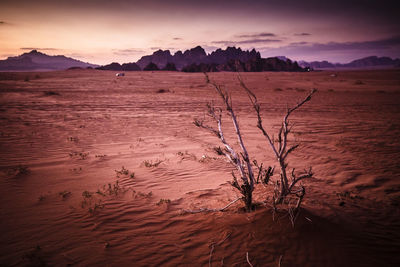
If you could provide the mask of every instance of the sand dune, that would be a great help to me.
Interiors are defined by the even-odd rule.
[[[289,160],[291,166],[300,169],[312,165],[316,177],[306,182],[307,192],[302,211],[293,228],[285,213],[273,215],[269,206],[260,205],[253,213],[243,213],[240,201],[231,206],[226,212],[187,214],[184,209],[221,208],[239,195],[228,183],[232,168],[223,157],[216,154],[214,148],[221,145],[214,136],[195,127],[192,121],[205,115],[207,101],[218,100],[212,87],[206,85],[204,75],[169,72],[133,72],[117,78],[114,72],[86,70],[41,73],[0,73],[0,228],[0,266],[15,266],[73,265],[80,266],[208,266],[247,266],[246,252],[253,266],[292,266],[398,266],[400,245],[400,70],[334,72],[290,73],[242,73],[242,78],[259,97],[266,127],[276,134],[287,105],[293,105],[312,88],[319,89],[313,99],[293,115],[293,141],[301,145]],[[256,127],[256,117],[234,73],[211,73],[210,77],[231,92],[244,139],[252,156],[268,165],[275,165],[270,149]],[[236,145],[230,120],[226,115],[224,125],[227,138]],[[256,191],[256,201],[263,202],[269,189],[259,185]]]

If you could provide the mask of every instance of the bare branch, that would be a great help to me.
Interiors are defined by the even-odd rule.
[[[278,158],[279,155],[274,145],[273,141],[270,137],[266,130],[264,129],[261,116],[260,113],[260,106],[257,100],[257,98],[255,94],[245,85],[240,76],[238,76],[238,77],[240,84],[245,91],[246,91],[251,102],[256,112],[258,121],[257,126],[262,132],[263,134],[267,139],[276,157]]]
[[[211,263],[212,255],[214,248],[214,244],[215,243],[211,244],[211,248],[209,258],[209,267],[211,267]]]
[[[220,137],[219,132],[213,128],[207,125],[204,125],[203,121],[197,120],[199,119],[194,119],[193,124],[198,127],[201,128],[205,129],[209,131],[218,137]]]
[[[283,159],[286,159],[288,155],[292,152],[297,148],[298,148],[299,144],[295,144],[297,145],[294,145],[286,151],[287,152],[283,155]]]
[[[311,166],[307,172],[306,170],[306,173],[298,177],[295,177],[294,181],[292,183],[289,188],[289,192],[291,192],[293,187],[300,181],[307,178],[311,178],[313,175],[312,169]]]
[[[249,258],[249,254],[250,253],[246,252],[246,258],[248,263],[250,267],[254,267],[253,266],[250,261]]]

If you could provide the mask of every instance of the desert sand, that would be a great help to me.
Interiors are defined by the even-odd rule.
[[[315,177],[304,182],[307,192],[299,215],[293,228],[286,213],[272,215],[270,189],[258,184],[255,197],[259,204],[254,212],[243,212],[241,202],[236,203],[223,212],[185,214],[184,209],[221,208],[240,195],[230,184],[232,167],[225,158],[216,154],[214,148],[222,145],[216,137],[193,125],[193,119],[205,117],[207,102],[221,104],[213,88],[207,84],[204,75],[175,72],[126,72],[125,77],[115,77],[115,71],[72,70],[66,71],[31,73],[0,73],[0,266],[249,266],[246,255],[253,266],[400,266],[400,70],[291,73],[283,72],[241,73],[242,79],[258,96],[266,128],[276,136],[287,106],[292,106],[313,88],[319,89],[313,99],[293,114],[291,121],[294,126],[291,141],[301,145],[289,158],[290,167],[301,169],[312,166]],[[244,91],[240,88],[236,73],[211,73],[209,77],[231,92],[243,137],[252,158],[267,165],[276,166],[270,147],[256,126],[256,116]],[[227,140],[237,145],[230,119],[225,113],[223,120]]]

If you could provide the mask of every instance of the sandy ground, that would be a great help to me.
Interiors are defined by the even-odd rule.
[[[216,137],[194,126],[193,119],[205,117],[206,102],[220,103],[213,89],[205,83],[204,75],[167,72],[127,72],[125,77],[116,77],[114,72],[87,70],[34,73],[0,73],[0,266],[7,266],[234,266],[248,266],[246,252],[253,266],[287,266],[400,266],[400,70],[293,73],[242,73],[242,78],[259,98],[266,128],[276,135],[287,106],[293,105],[313,88],[319,89],[312,100],[294,114],[291,121],[294,125],[291,141],[299,143],[300,147],[289,159],[290,166],[299,169],[313,167],[315,178],[304,182],[307,192],[303,207],[294,228],[285,213],[273,215],[269,206],[260,204],[254,212],[246,213],[241,210],[242,203],[237,202],[225,212],[185,214],[184,209],[221,208],[239,195],[228,183],[232,166],[214,152],[214,148],[221,145]],[[276,165],[266,141],[256,127],[256,118],[245,93],[240,87],[235,73],[214,73],[209,76],[231,93],[245,142],[252,158],[267,165]],[[271,198],[269,188],[257,185],[256,202],[262,203]],[[226,135],[232,144],[237,145],[229,117],[225,115],[223,123]]]

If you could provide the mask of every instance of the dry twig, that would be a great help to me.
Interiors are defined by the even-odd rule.
[[[249,258],[249,254],[250,253],[246,252],[246,258],[248,263],[250,267],[254,267],[253,266],[250,261]]]

